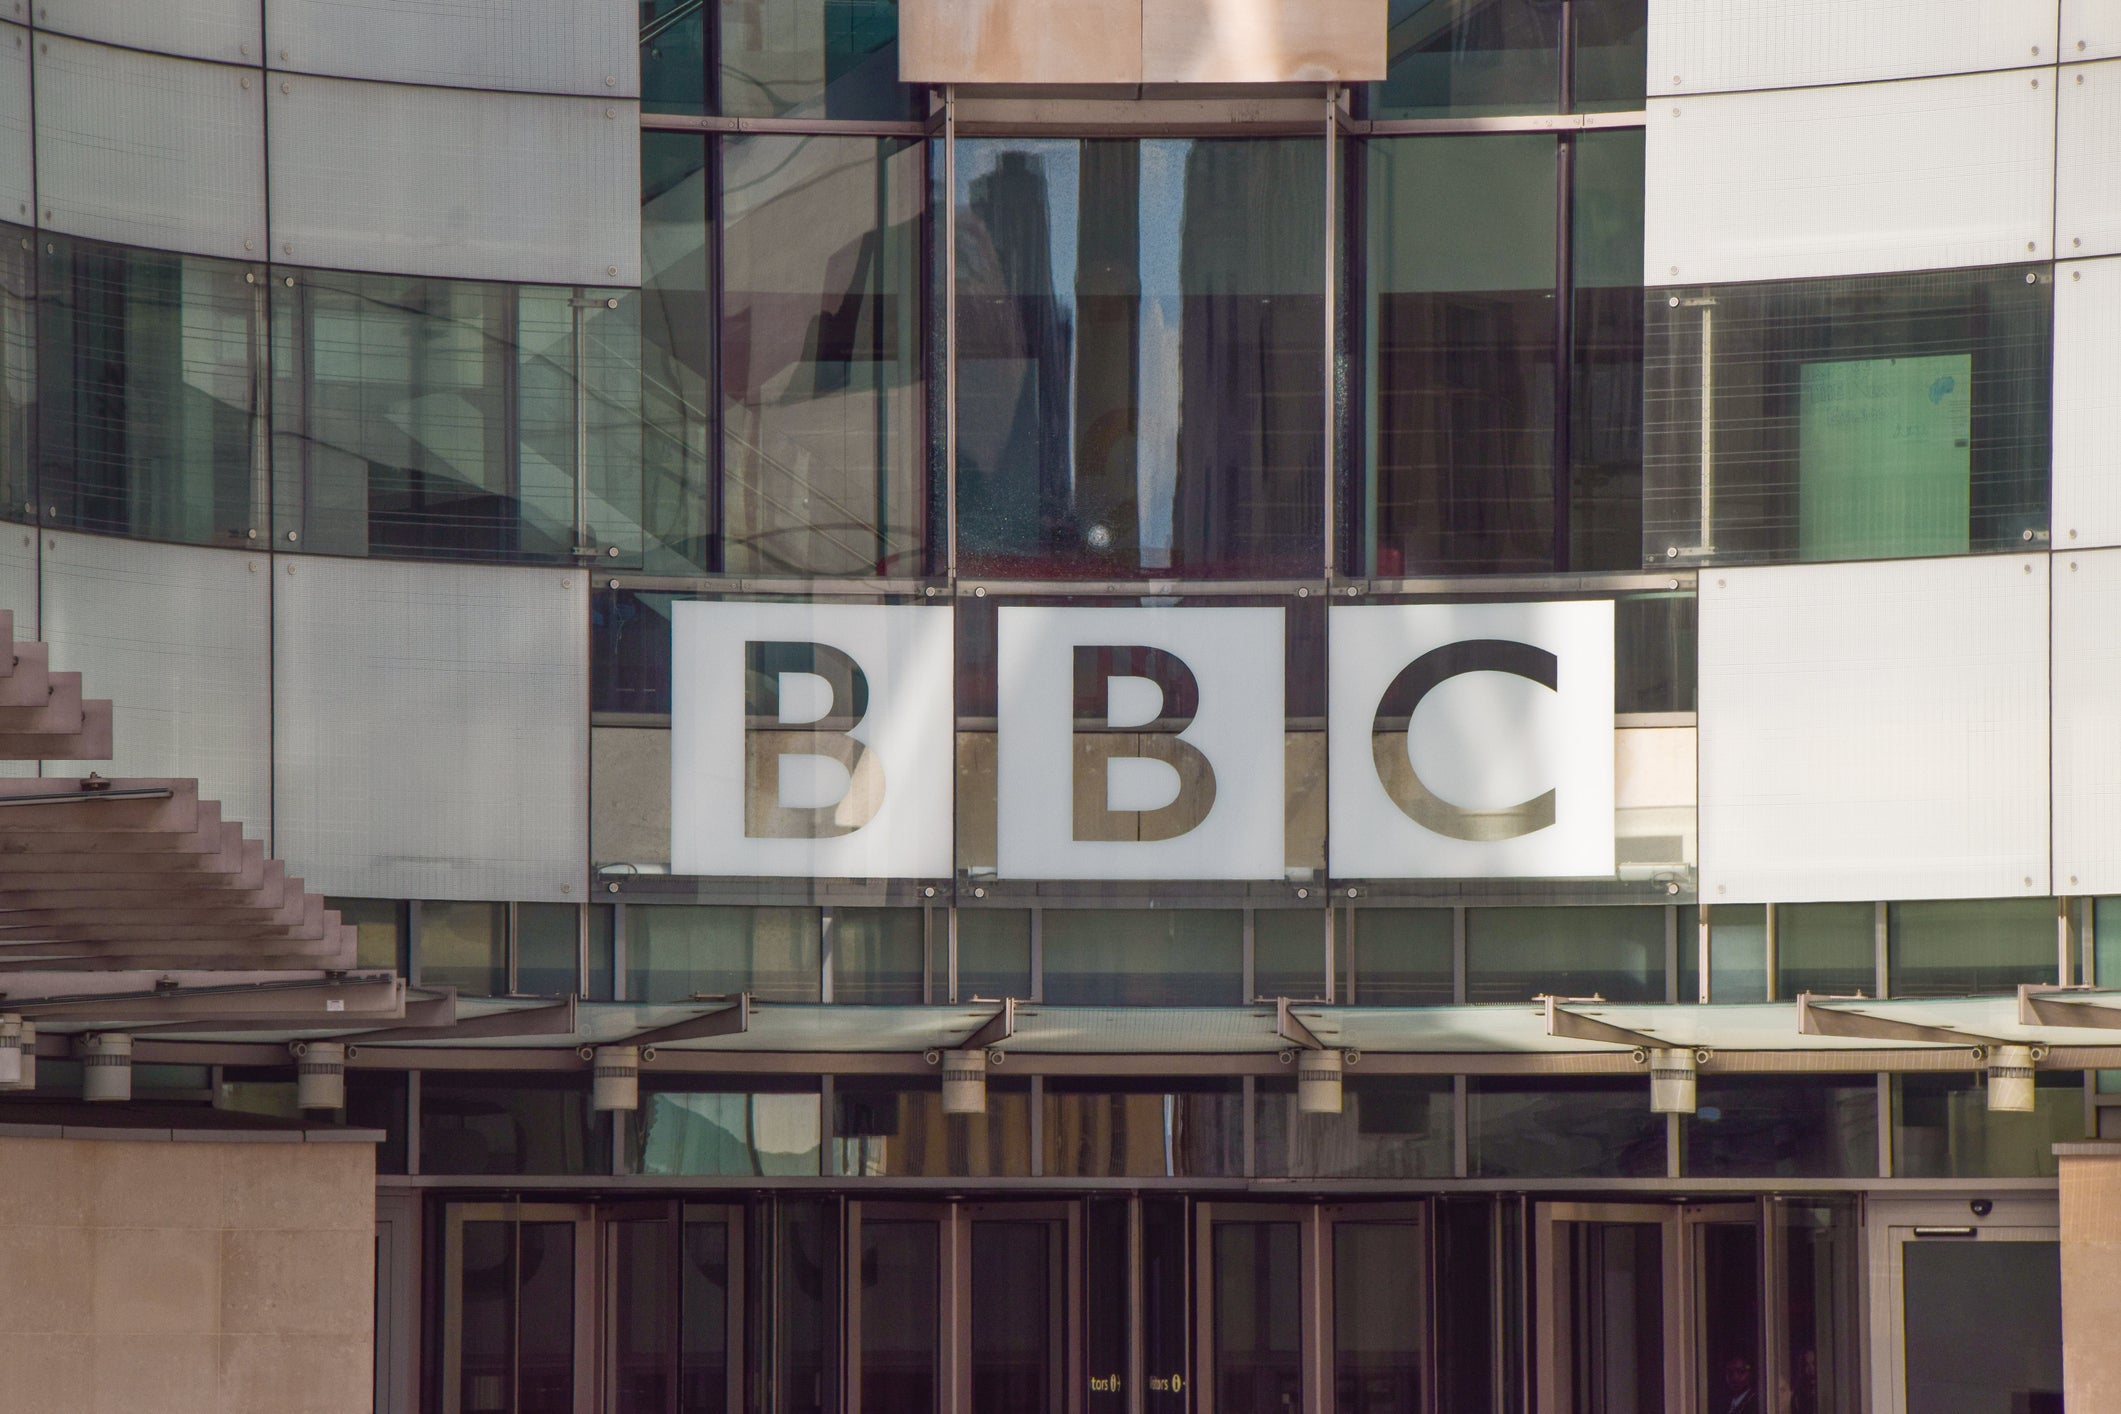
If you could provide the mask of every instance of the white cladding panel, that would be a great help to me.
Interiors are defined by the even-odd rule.
[[[639,283],[639,106],[631,100],[538,96],[297,77],[273,80],[271,172],[274,258],[308,266],[537,283],[626,286]]]
[[[274,68],[346,77],[419,84],[607,96],[637,95],[640,9],[632,0],[510,0],[510,4],[457,0],[266,0],[267,36]]]
[[[261,61],[261,15],[258,0],[36,0],[38,29],[135,49],[228,63],[258,65]]]
[[[46,773],[198,778],[202,796],[222,803],[224,819],[241,822],[248,836],[269,843],[272,837],[270,558],[264,554],[46,531],[43,564],[43,628],[55,668],[82,673],[84,697],[113,701],[114,760],[47,765]]]
[[[2064,67],[2058,103],[2055,184],[2055,231],[2059,255],[2075,257],[2121,253],[2121,184],[2115,177],[2121,166],[2121,59],[2107,62]]]
[[[1650,101],[1661,95],[1825,85],[1984,71],[2055,63],[2057,13],[2056,0],[1680,0],[1650,5],[1647,39]]]
[[[2059,894],[2121,892],[2121,638],[2113,630],[2121,614],[2121,550],[2110,549],[2076,554],[2058,553],[2053,562],[2053,680],[2054,890]]]
[[[2061,0],[2061,55],[2067,59],[2095,59],[2121,56],[2121,7],[2108,0]]]
[[[2052,541],[2057,550],[2121,544],[2121,381],[2115,374],[2121,368],[2121,258],[2058,264],[2054,291],[2052,469]]]
[[[49,229],[115,242],[240,259],[262,259],[265,234],[262,76],[255,71],[146,54],[42,34],[36,40],[35,84],[38,197]]]
[[[1987,265],[2048,258],[2052,245],[2055,84],[2050,74],[1995,73],[1829,88],[1699,96],[1650,103],[1647,116],[1645,278],[1651,285],[1734,282]]]
[[[1700,582],[1699,701],[1701,898],[1714,902],[1916,899],[2045,895],[2049,889],[2047,556],[2013,556],[1704,570]]]
[[[373,897],[578,902],[585,893],[587,726],[586,579],[575,571],[280,557],[275,571],[275,739],[279,855],[318,892]]]
[[[30,50],[31,34],[26,28],[13,25],[0,25],[0,218],[15,224],[31,224],[34,181]]]

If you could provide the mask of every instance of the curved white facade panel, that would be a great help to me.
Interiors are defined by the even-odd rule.
[[[168,54],[234,64],[259,65],[262,61],[261,14],[258,0],[85,0],[38,0],[36,21],[40,31]]]
[[[2055,81],[2045,72],[1984,74],[1829,88],[1699,96],[1648,105],[1645,207],[1645,282],[1650,285],[1717,283],[1963,267],[2049,259],[2053,248]]]
[[[265,554],[46,531],[42,565],[44,634],[56,667],[82,673],[85,695],[112,699],[114,756],[110,762],[49,763],[46,774],[197,777],[203,797],[221,801],[225,819],[240,821],[251,838],[271,841],[272,770],[266,744],[272,734],[270,560]]]
[[[2055,185],[2055,220],[2058,255],[2070,257],[2121,253],[2121,183],[2115,179],[2121,168],[2121,59],[2110,62],[2068,66],[2062,70],[2058,116]]]
[[[2121,364],[2121,258],[2057,264],[2054,292],[2054,330],[2051,523],[2056,551],[2121,544],[2121,387],[2113,373]]]
[[[284,557],[274,565],[276,843],[278,855],[316,891],[369,897],[574,902],[584,898],[588,754],[586,577],[579,571]]]
[[[305,266],[475,279],[598,286],[637,284],[639,264],[638,105],[628,100],[516,95],[276,75],[271,94],[272,258]]]
[[[2113,630],[2121,614],[2121,549],[2056,555],[2053,571],[2053,655],[2054,889],[2058,894],[2084,895],[2121,892],[2121,638]]]
[[[153,55],[40,33],[35,40],[37,193],[44,227],[69,234],[161,249],[242,259],[261,259],[265,246],[263,76],[256,71]]]
[[[2056,63],[2057,6],[2054,0],[1686,0],[1650,6],[1647,40],[1648,88],[1651,103],[1664,95],[1839,84],[2015,68]]]
[[[34,197],[34,144],[32,122],[30,30],[14,25],[0,25],[0,218],[19,224],[31,224]]]
[[[2040,897],[2049,892],[2048,709],[2048,556],[2003,556],[1706,570],[1701,573],[1699,638],[1700,896],[1705,903]]]
[[[638,95],[640,12],[630,0],[512,0],[508,3],[409,3],[405,0],[267,0],[265,20],[273,68],[342,77],[504,90],[610,96]]]

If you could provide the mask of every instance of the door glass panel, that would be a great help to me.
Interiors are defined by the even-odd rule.
[[[869,1221],[861,1224],[861,1320],[860,1385],[861,1407],[872,1414],[910,1414],[939,1407],[939,1357],[938,1228],[932,1221]]]
[[[1578,1414],[1665,1414],[1663,1229],[1655,1223],[1582,1223],[1569,1225],[1571,1288],[1568,1293],[1571,1363],[1566,1375],[1574,1395],[1568,1407]]]
[[[1141,1329],[1146,1414],[1187,1414],[1189,1406],[1185,1380],[1189,1354],[1187,1342],[1188,1285],[1187,1205],[1183,1198],[1141,1200]]]
[[[612,1222],[609,1232],[614,1264],[611,1314],[613,1326],[610,1343],[615,1414],[664,1414],[667,1409],[670,1354],[671,1226],[662,1219]]]
[[[1129,1246],[1129,1205],[1126,1199],[1088,1199],[1083,1203],[1085,1300],[1083,1310],[1088,1414],[1120,1414],[1129,1408],[1129,1331],[1134,1314]]]
[[[685,1224],[680,1266],[682,1327],[681,1336],[680,1414],[725,1414],[729,1407],[729,1228],[719,1217]]]
[[[838,1407],[839,1397],[835,1368],[839,1361],[841,1240],[836,1201],[804,1199],[779,1202],[772,1219],[775,1236],[774,1268],[768,1277],[776,1305],[776,1354],[781,1408],[789,1414],[821,1414]]]
[[[1300,1226],[1293,1222],[1223,1222],[1214,1225],[1214,1292],[1213,1321],[1215,1404],[1218,1414],[1291,1414],[1301,1406],[1301,1291]]]
[[[978,1221],[971,1226],[970,1355],[973,1414],[1043,1414],[1061,1409],[1061,1338],[1054,1319],[1059,1307],[1052,1224],[1046,1222]]]
[[[570,1414],[574,1407],[575,1227],[572,1222],[528,1222],[518,1225],[518,1387],[517,1414]]]
[[[511,1351],[513,1330],[514,1262],[513,1224],[495,1221],[468,1221],[462,1225],[458,1407],[465,1414],[498,1414],[511,1408],[513,1377]]]
[[[1760,1262],[1758,1226],[1750,1222],[1701,1224],[1694,1232],[1699,1407],[1707,1411],[1751,1411],[1759,1409],[1760,1335]]]
[[[1905,1308],[1906,1408],[1926,1414],[1971,1414],[1988,1410],[2053,1414],[2061,1412],[2062,1360],[2059,1243],[2051,1241],[1912,1240],[1903,1245]]]
[[[1334,1227],[1333,1279],[1334,1283],[1334,1408],[1337,1414],[1420,1414],[1424,1319],[1423,1306],[1424,1252],[1420,1225],[1411,1222],[1377,1223],[1342,1222]]]
[[[1852,1414],[1861,1409],[1861,1356],[1860,1271],[1862,1232],[1854,1199],[1793,1201],[1783,1207],[1780,1228],[1781,1272],[1773,1317],[1782,1323],[1782,1349],[1787,1365],[1777,1384],[1782,1407],[1808,1414]]]

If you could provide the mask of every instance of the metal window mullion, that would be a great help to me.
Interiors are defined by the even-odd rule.
[[[1031,1001],[1043,1001],[1043,908],[1034,905],[1030,911],[1031,941],[1031,974],[1030,983]]]
[[[1470,1077],[1462,1073],[1452,1076],[1453,1132],[1453,1176],[1459,1178],[1470,1177]]]
[[[943,139],[944,163],[942,200],[944,228],[943,255],[944,423],[945,527],[945,577],[954,584],[958,576],[958,463],[957,208],[956,98],[954,85],[943,86]]]
[[[627,1000],[627,946],[626,942],[628,905],[624,903],[613,904],[612,941],[612,983],[613,999],[617,1001]]]
[[[1571,565],[1571,428],[1574,321],[1573,316],[1572,204],[1573,200],[1574,141],[1565,135],[1556,140],[1555,194],[1556,206],[1554,267],[1555,287],[1555,320],[1554,389],[1551,458],[1551,491],[1553,526],[1552,568],[1565,571]]]
[[[1241,1101],[1242,1109],[1241,1124],[1243,1161],[1242,1172],[1246,1178],[1257,1177],[1257,1137],[1255,1119],[1256,1077],[1248,1074],[1241,1077]]]
[[[828,1072],[819,1076],[820,1096],[821,1172],[829,1177],[841,1176],[841,1169],[836,1141],[837,1137],[835,1076]]]
[[[1890,997],[1889,942],[1889,904],[1877,901],[1874,905],[1874,983],[1876,996],[1881,998]]]
[[[422,936],[423,908],[421,900],[407,900],[406,926],[407,930],[407,961],[409,977],[415,985],[424,983],[424,952]]]
[[[1030,1077],[1030,1105],[1029,1118],[1030,1144],[1029,1165],[1031,1177],[1044,1177],[1043,1143],[1045,1123],[1043,1107],[1045,1079],[1043,1075],[1035,1074]]]
[[[1765,1000],[1772,1002],[1778,1000],[1781,991],[1779,974],[1780,968],[1777,905],[1768,903],[1763,905],[1764,928],[1763,947],[1765,982]]]
[[[519,975],[520,969],[519,902],[510,901],[504,905],[502,920],[503,936],[501,940],[504,985],[509,996],[520,995]]]
[[[1248,1004],[1259,996],[1257,980],[1255,919],[1255,909],[1247,905],[1241,910],[1242,926],[1242,978],[1243,1000]]]
[[[1887,1179],[1894,1177],[1893,1131],[1897,1120],[1893,1103],[1892,1076],[1882,1071],[1876,1074],[1875,1104],[1877,1111],[1877,1168],[1879,1177]]]
[[[819,985],[821,1002],[829,1004],[834,1001],[834,975],[836,968],[835,910],[830,904],[820,907],[820,928],[821,940]]]
[[[1323,355],[1322,360],[1324,437],[1323,442],[1323,576],[1330,586],[1337,565],[1336,468],[1336,435],[1340,422],[1337,405],[1338,309],[1338,194],[1340,185],[1338,124],[1341,87],[1335,83],[1328,85],[1325,99],[1323,237]]]
[[[1325,955],[1323,1000],[1329,1004],[1335,1003],[1337,994],[1336,937],[1336,911],[1329,905],[1324,911],[1323,923]]]
[[[1453,927],[1452,991],[1454,1004],[1466,1004],[1469,992],[1468,942],[1469,928],[1469,910],[1463,904],[1452,907]]]

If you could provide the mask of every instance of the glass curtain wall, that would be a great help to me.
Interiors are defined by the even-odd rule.
[[[1390,0],[1387,15],[1387,77],[1364,88],[1364,109],[1372,118],[1422,118],[1628,110],[1643,107],[1647,0]]]

